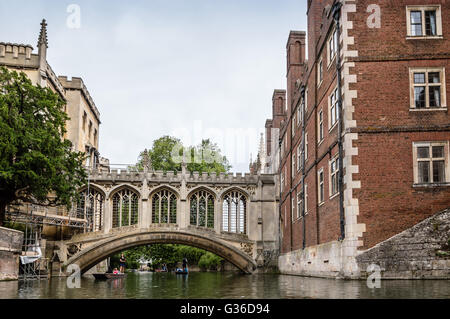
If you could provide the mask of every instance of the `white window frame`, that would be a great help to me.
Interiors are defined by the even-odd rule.
[[[294,112],[293,118],[291,124],[291,131],[292,129],[291,136],[294,137],[295,135],[296,128],[295,125],[295,114]]]
[[[413,142],[413,164],[414,184],[419,185],[435,185],[446,184],[450,183],[449,147],[449,141],[436,141],[431,142]],[[432,160],[444,160],[444,170],[445,178],[444,182],[434,182],[433,179],[432,165],[430,165],[429,176],[431,181],[427,183],[419,183],[419,179],[418,164],[419,161],[427,161],[427,159],[419,159],[417,153],[417,149],[420,147],[429,147],[430,156],[428,161],[432,162]],[[432,158],[432,146],[444,146],[444,158]]]
[[[407,39],[443,39],[442,27],[441,5],[428,5],[424,6],[418,5],[407,5],[406,8],[407,35]],[[436,12],[436,35],[426,35],[425,24],[425,11],[433,11],[434,9]],[[418,36],[412,35],[411,22],[411,11],[421,11],[422,35]]]
[[[445,67],[430,67],[428,68],[409,68],[410,90],[410,111],[443,111],[447,110],[446,91],[445,71]],[[440,98],[441,106],[439,107],[430,107],[429,90],[429,86],[436,86],[438,84],[428,83],[428,73],[440,72],[440,80],[441,94]],[[425,86],[425,108],[416,108],[415,101],[415,94],[414,90],[415,86]],[[414,84],[414,73],[425,73],[425,84]]]
[[[318,133],[317,137],[318,141],[317,140],[318,144],[322,144],[321,143],[324,139],[324,135],[323,118],[323,111],[321,108],[318,112],[318,118],[317,116],[318,126]]]
[[[335,60],[337,51],[337,40],[338,42],[337,35],[337,31],[334,27],[332,31],[330,34],[330,35],[327,40],[327,50],[328,54],[327,55],[328,59],[327,68],[329,68],[334,60]]]
[[[308,102],[307,104],[308,100],[307,98],[308,96],[308,89],[306,86],[305,91],[305,104],[304,102],[305,107],[305,111],[304,118],[306,117],[306,112],[308,108]]]
[[[303,199],[302,197],[302,193],[300,192],[298,193],[297,194],[297,219],[301,218],[301,217],[300,213]]]
[[[324,185],[324,178],[325,180],[324,170],[322,167],[318,172],[318,177],[317,175],[318,181],[318,196],[319,206],[321,206],[325,201],[325,195],[324,190],[325,192]],[[321,182],[320,177],[322,174],[322,180]],[[321,191],[322,188],[322,193]]]
[[[331,199],[335,197],[339,194],[339,159],[338,155],[334,156],[329,162],[329,195],[330,199]],[[335,177],[336,185],[336,191],[337,192],[333,193],[333,176]],[[332,164],[335,163],[335,167],[336,167],[334,172],[332,172]]]
[[[295,218],[294,215],[295,201],[295,197],[292,197],[291,202],[291,222],[294,222]]]
[[[305,155],[305,163],[308,158],[308,134],[306,131],[305,136],[305,153],[304,151]]]
[[[302,158],[301,160],[301,144],[299,144],[297,148],[297,171],[300,171],[302,163],[301,162]]]
[[[294,152],[291,156],[291,164],[292,166],[291,171],[291,175],[293,179],[294,177],[294,175],[296,171],[295,168],[296,159],[295,150]]]
[[[309,214],[308,213],[308,186],[309,185],[305,184],[304,191],[304,207],[305,215]]]
[[[338,98],[338,90],[337,86],[336,86],[328,98],[328,122],[329,132],[332,131],[337,124],[339,120]],[[332,121],[333,115],[332,117],[333,113],[334,112],[335,122]],[[333,96],[334,98],[334,105],[333,102]],[[334,109],[334,111],[333,111],[333,107]]]
[[[323,60],[324,59],[320,58],[317,64],[317,87],[320,87],[323,81]]]

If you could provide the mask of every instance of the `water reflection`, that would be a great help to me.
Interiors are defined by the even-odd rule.
[[[441,280],[389,281],[382,281],[381,289],[369,289],[364,281],[349,281],[278,275],[243,275],[235,273],[191,273],[187,275],[177,275],[170,273],[131,273],[124,278],[102,281],[97,281],[91,276],[84,276],[81,281],[81,289],[67,289],[66,278],[54,278],[48,281],[10,282],[0,282],[0,298],[4,299],[21,298],[49,298],[56,299],[60,298],[69,299],[101,298],[105,299],[128,298],[160,299],[171,298],[231,298],[236,299],[243,298],[247,299],[262,298],[274,299],[295,298],[323,298],[327,299],[362,298],[450,298],[450,281]]]

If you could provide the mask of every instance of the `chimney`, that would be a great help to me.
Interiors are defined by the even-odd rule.
[[[286,90],[274,90],[272,101],[272,111],[273,125],[272,123],[273,128],[279,128],[281,127],[280,122],[285,118],[286,114]]]
[[[289,38],[287,44],[287,114],[291,114],[292,109],[292,105],[296,81],[301,78],[304,69],[305,63],[306,32],[302,31],[290,31]]]

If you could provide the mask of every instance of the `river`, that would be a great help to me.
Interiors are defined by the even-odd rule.
[[[67,288],[67,278],[55,278],[48,280],[20,282],[16,281],[0,282],[0,298],[14,299],[21,298],[44,299],[48,298],[55,299],[118,298],[155,299],[168,298],[172,299],[189,298],[226,298],[235,299],[246,298],[250,299],[319,298],[362,298],[366,299],[373,298],[441,298],[450,299],[450,280],[391,280],[381,281],[381,288],[369,289],[365,281],[350,281],[267,274],[244,275],[237,273],[191,273],[186,276],[169,273],[143,273],[128,273],[127,278],[103,281],[98,281],[89,275],[81,277],[80,288]]]

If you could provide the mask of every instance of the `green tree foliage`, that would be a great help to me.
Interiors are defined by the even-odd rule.
[[[206,253],[202,255],[198,263],[198,266],[203,270],[217,270],[219,266],[220,266],[222,262],[222,258],[216,255],[209,252],[206,252]]]
[[[70,206],[77,194],[77,189],[86,182],[86,173],[83,168],[84,154],[80,152],[73,152],[71,142],[64,138],[66,122],[69,118],[64,111],[64,101],[49,89],[38,86],[34,86],[24,73],[9,71],[3,67],[0,71],[0,225],[3,224],[6,205],[18,200],[52,206],[63,205]]]
[[[231,166],[227,158],[221,154],[221,150],[216,143],[212,143],[209,139],[204,140],[197,146],[184,147],[179,139],[168,136],[163,136],[153,142],[153,147],[149,150],[145,150],[140,153],[136,167],[142,171],[144,164],[145,153],[146,151],[154,170],[171,171],[181,171],[181,161],[184,155],[188,170],[202,172],[213,173],[230,172]]]
[[[159,269],[164,262],[170,269],[174,269],[185,257],[188,261],[188,265],[198,265],[203,258],[208,266],[204,269],[216,269],[223,259],[215,255],[204,250],[189,246],[173,244],[155,244],[153,245],[136,247],[123,252],[127,260],[127,268],[131,268],[135,269],[139,268],[139,261],[140,259],[153,261],[152,266]],[[122,252],[121,253],[114,255],[111,260],[112,267],[117,267],[119,263],[119,259]],[[202,257],[209,255],[206,259]]]

